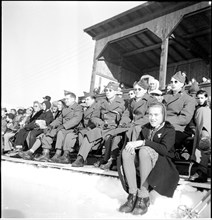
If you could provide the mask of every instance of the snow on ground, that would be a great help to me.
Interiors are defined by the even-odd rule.
[[[187,185],[179,185],[175,193],[173,198],[168,198],[160,195],[154,191],[151,194],[151,203],[148,212],[142,216],[134,216],[130,214],[119,213],[118,209],[126,200],[127,194],[123,189],[119,180],[115,178],[84,174],[70,171],[48,168],[43,168],[30,165],[2,161],[1,166],[2,188],[2,218],[9,218],[13,217],[22,218],[74,218],[119,219],[167,219],[180,217],[177,207],[180,205],[185,205],[189,208],[193,207],[206,193],[206,191],[198,191],[194,188]],[[201,214],[200,218],[210,218],[210,203]]]

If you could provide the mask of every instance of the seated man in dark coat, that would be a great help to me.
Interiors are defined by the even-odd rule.
[[[85,162],[86,159],[90,151],[90,150],[94,148],[96,144],[99,144],[99,142],[103,142],[106,146],[111,144],[111,138],[114,134],[114,132],[117,127],[121,117],[125,109],[125,104],[124,100],[116,95],[116,94],[118,90],[118,84],[110,82],[106,87],[105,89],[106,95],[106,99],[101,100],[100,105],[100,107],[96,109],[94,113],[91,121],[96,127],[93,129],[87,132],[82,142],[82,144],[79,150],[77,158],[73,164],[71,165],[75,167],[80,167],[84,166]]]

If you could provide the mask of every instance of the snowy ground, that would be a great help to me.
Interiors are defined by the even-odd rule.
[[[2,218],[9,218],[13,217],[20,218],[70,218],[123,219],[167,219],[180,217],[177,207],[180,205],[186,205],[188,208],[194,206],[206,193],[206,191],[201,192],[192,187],[184,185],[178,186],[173,198],[169,198],[161,196],[155,192],[151,192],[151,204],[147,213],[142,216],[134,216],[130,214],[119,213],[118,208],[126,201],[127,195],[123,189],[119,180],[115,178],[77,173],[70,171],[47,168],[39,168],[35,166],[2,161],[1,165],[2,191]],[[201,213],[201,218],[211,218],[210,208],[211,204]]]

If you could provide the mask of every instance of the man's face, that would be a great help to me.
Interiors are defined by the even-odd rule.
[[[135,94],[133,90],[131,90],[130,92],[129,90],[128,97],[131,99],[135,97]]]
[[[63,105],[61,101],[58,101],[57,103],[57,107],[60,112],[63,108]]]
[[[135,84],[134,87],[135,96],[136,98],[140,98],[143,97],[143,96],[146,92],[146,90],[145,90],[140,86],[137,84]]]
[[[114,90],[110,88],[105,88],[106,97],[109,99],[111,99],[115,97],[117,92]]]
[[[40,107],[38,103],[34,103],[33,106],[34,111],[36,112],[40,111]]]
[[[53,106],[52,108],[52,112],[55,113],[56,113],[58,109],[57,106]]]
[[[207,102],[208,97],[204,97],[206,96],[203,94],[198,94],[197,97],[197,101],[199,105],[203,105],[205,102],[206,100]]]
[[[90,96],[85,98],[85,102],[87,106],[91,106],[94,102],[94,98],[93,100]]]
[[[172,77],[170,82],[171,84],[171,89],[174,91],[180,91],[184,85],[184,84],[180,82],[174,78]]]
[[[75,99],[68,94],[69,95],[65,95],[65,102],[67,106],[71,106],[75,101]]]

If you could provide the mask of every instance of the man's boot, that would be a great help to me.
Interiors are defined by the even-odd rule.
[[[71,163],[69,155],[69,151],[65,150],[63,156],[62,155],[59,159],[59,163],[67,164]]]
[[[28,151],[19,152],[18,155],[22,158],[26,160],[33,160],[34,158],[33,151],[32,153],[29,149]]]
[[[55,154],[50,160],[50,162],[56,163],[60,163],[59,162],[61,155],[61,149],[57,149]]]
[[[50,157],[49,152],[51,151],[48,149],[44,149],[42,155],[34,159],[37,161],[44,162],[45,162],[49,161]]]
[[[120,207],[119,210],[121,212],[128,213],[132,212],[135,206],[136,201],[137,199],[137,195],[135,194],[129,194],[128,199],[127,197],[127,202]]]
[[[72,163],[72,167],[83,167],[84,165],[84,160],[82,156],[80,155],[78,155],[76,160]]]
[[[142,215],[146,213],[148,209],[149,204],[150,206],[150,201],[149,197],[141,198],[143,197],[137,197],[136,203],[134,208],[132,212],[133,215]]]

